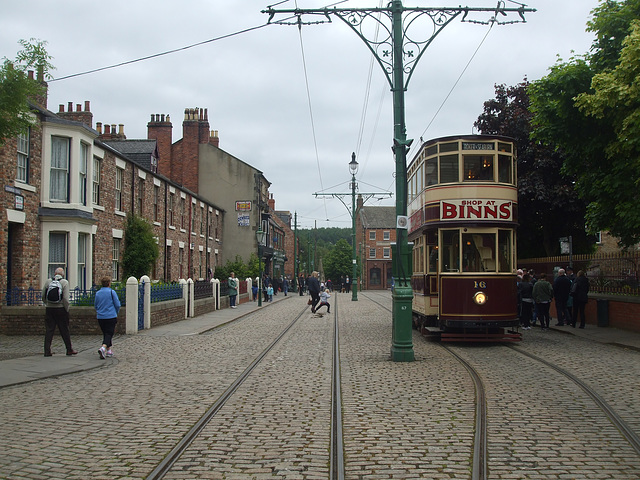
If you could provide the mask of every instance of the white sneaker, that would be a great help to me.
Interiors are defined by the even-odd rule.
[[[100,357],[100,358],[104,360],[106,357],[106,350],[103,346],[98,349],[98,353]]]
[[[111,349],[108,349],[106,352],[106,357],[113,357],[113,353]]]

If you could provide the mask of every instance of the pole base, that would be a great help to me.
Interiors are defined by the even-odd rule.
[[[393,335],[391,351],[391,360],[399,362],[409,362],[415,360],[412,341],[413,328],[412,321],[412,308],[413,292],[411,286],[403,287],[396,285],[392,296],[393,302],[393,308],[392,331]]]

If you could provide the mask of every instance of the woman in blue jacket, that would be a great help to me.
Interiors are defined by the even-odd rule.
[[[102,288],[96,294],[94,304],[97,314],[98,322],[103,333],[103,345],[98,349],[98,353],[101,359],[113,356],[112,347],[112,339],[114,334],[117,321],[117,317],[121,304],[116,292],[110,288],[111,279],[106,276],[101,279]]]

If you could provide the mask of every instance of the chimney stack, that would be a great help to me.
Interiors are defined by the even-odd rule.
[[[158,161],[158,173],[159,173],[173,180],[171,169],[172,159],[172,126],[169,114],[151,114],[151,119],[147,126],[148,131],[147,138],[151,140],[156,140],[157,144],[159,158]]]
[[[82,123],[90,128],[93,128],[93,115],[90,110],[90,101],[84,101],[84,109],[82,108],[82,104],[76,104],[76,110],[73,109],[73,102],[68,102],[66,113],[64,104],[59,104],[59,112],[56,114],[61,118]]]

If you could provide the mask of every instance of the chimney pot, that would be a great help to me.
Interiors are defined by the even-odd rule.
[[[158,121],[164,122],[165,120],[165,114],[160,114],[162,115],[158,115],[159,119],[162,119]]]
[[[208,110],[206,107],[204,110],[204,120],[208,121]]]
[[[59,113],[64,113],[64,104],[59,104]]]
[[[111,131],[110,129],[110,125],[109,124],[105,124],[104,129],[104,131],[105,135],[109,135]]]
[[[76,104],[76,112],[80,112],[82,111],[82,107],[81,104]]]
[[[90,101],[85,101],[85,110],[86,112],[90,112]]]
[[[119,124],[118,129],[118,135],[124,135],[124,126],[123,124]]]
[[[101,136],[102,133],[102,122],[97,122],[96,125],[96,129]]]
[[[68,102],[68,105],[67,112],[71,113],[72,111],[73,113],[73,104],[72,102]]]
[[[170,116],[168,113],[166,116],[166,122],[170,123]]]

